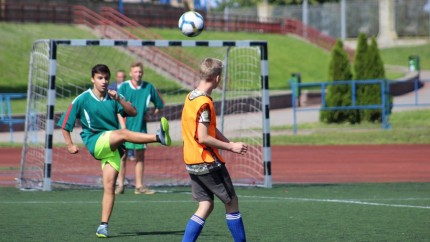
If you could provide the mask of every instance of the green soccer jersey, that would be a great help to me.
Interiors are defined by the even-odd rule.
[[[119,88],[118,93],[124,96],[127,100],[131,102],[136,109],[137,115],[133,117],[127,117],[126,122],[126,126],[129,130],[137,132],[142,132],[147,133],[147,124],[145,119],[145,115],[148,109],[151,102],[154,104],[155,108],[160,109],[164,107],[163,101],[155,88],[152,84],[142,80],[141,85],[137,87],[133,86],[130,80],[123,83]]]
[[[104,131],[115,130],[119,129],[119,123],[117,113],[119,113],[123,116],[127,116],[121,105],[107,94],[106,95],[103,100],[98,99],[94,94],[91,89],[89,89],[76,97],[69,106],[67,110],[60,119],[57,124],[67,131],[72,132],[75,125],[76,120],[79,119],[82,125],[82,131],[80,135],[89,152],[94,156],[95,145],[99,137]]]

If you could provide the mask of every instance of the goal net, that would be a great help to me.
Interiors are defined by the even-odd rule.
[[[81,129],[78,121],[72,133],[72,139],[80,148],[79,154],[68,154],[60,128],[56,124],[62,114],[77,95],[92,87],[91,79],[91,69],[94,65],[102,63],[108,65],[111,71],[111,82],[115,81],[115,71],[122,70],[129,73],[131,63],[137,61],[144,62],[144,80],[153,83],[166,104],[158,116],[151,117],[148,121],[148,133],[155,133],[159,125],[159,119],[164,115],[169,121],[173,146],[165,147],[155,144],[148,144],[145,156],[144,183],[150,186],[179,185],[189,185],[189,178],[183,162],[181,127],[180,119],[184,100],[187,93],[193,89],[198,80],[196,75],[199,62],[206,57],[213,57],[223,60],[226,66],[222,87],[212,93],[216,108],[218,128],[231,140],[246,142],[249,146],[247,154],[242,156],[227,152],[222,153],[235,184],[271,187],[269,109],[267,47],[267,43],[262,41],[180,41],[158,40],[154,41],[138,40],[39,40],[34,43],[31,53],[26,122],[19,183],[19,188],[48,190],[59,187],[102,187],[100,162],[94,159],[86,149],[79,135]],[[134,162],[127,162],[126,178],[130,186],[134,185]],[[179,48],[188,59],[181,59],[181,54],[170,55],[169,48]]]

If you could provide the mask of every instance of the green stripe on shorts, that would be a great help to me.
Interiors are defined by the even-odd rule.
[[[125,142],[124,145],[126,149],[131,150],[142,150],[146,149],[146,144],[136,144],[128,142]]]

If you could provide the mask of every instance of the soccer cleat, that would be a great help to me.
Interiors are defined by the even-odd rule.
[[[99,225],[98,230],[97,228],[96,236],[100,238],[108,238],[108,225],[106,224],[101,224],[103,225]]]
[[[160,128],[161,129],[157,130],[157,135],[159,139],[161,144],[166,146],[170,146],[171,144],[171,139],[169,133],[169,125],[168,120],[164,117],[162,117],[160,121]]]
[[[153,190],[151,190],[146,187],[138,187],[140,188],[135,188],[135,189],[134,193],[137,194],[142,194],[151,195],[155,194],[155,191]]]
[[[115,190],[115,194],[123,194],[124,192],[124,187],[122,186],[117,186]]]

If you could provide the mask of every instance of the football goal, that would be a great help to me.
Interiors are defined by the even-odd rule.
[[[197,72],[199,62],[206,57],[212,57],[224,60],[225,66],[224,77],[220,88],[212,93],[218,118],[218,127],[230,140],[246,142],[249,146],[247,155],[237,155],[230,152],[222,152],[235,185],[245,185],[271,187],[271,167],[268,74],[268,64],[267,41],[236,41],[214,40],[206,41],[182,40],[113,40],[109,39],[93,40],[72,39],[68,40],[51,40],[35,40],[31,52],[26,121],[19,182],[19,187],[23,189],[37,189],[49,191],[54,188],[89,187],[102,187],[100,162],[94,159],[85,148],[79,135],[81,129],[78,121],[72,133],[73,142],[81,147],[78,154],[68,154],[60,128],[56,125],[61,115],[77,95],[92,87],[91,79],[91,68],[97,64],[107,64],[111,71],[111,82],[115,81],[115,71],[122,70],[129,74],[130,63],[137,61],[144,63],[144,80],[154,84],[166,104],[157,116],[148,116],[148,132],[153,133],[158,129],[160,116],[165,116],[169,121],[173,146],[165,147],[155,144],[148,145],[145,155],[144,182],[151,186],[169,186],[190,184],[183,160],[180,116],[184,100],[188,92],[192,90],[198,80]],[[131,161],[127,166],[127,179],[132,187],[134,177],[134,165]]]

